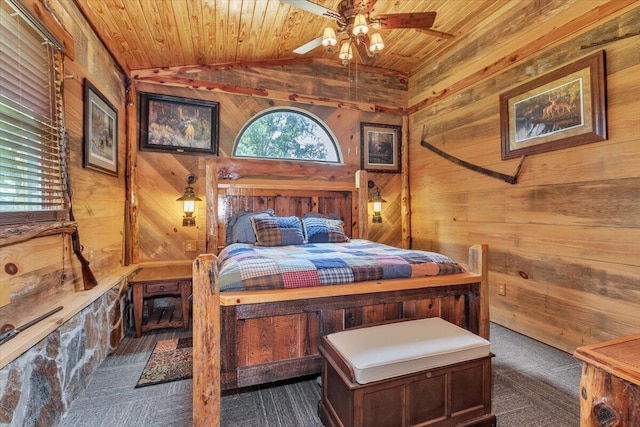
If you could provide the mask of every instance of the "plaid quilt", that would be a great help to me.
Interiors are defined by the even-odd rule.
[[[256,290],[309,287],[348,283],[373,280],[420,277],[460,273],[465,271],[457,262],[441,254],[415,250],[407,250],[360,239],[353,239],[349,242],[339,243],[323,243],[270,247],[260,247],[248,244],[237,243],[229,245],[222,250],[218,260],[220,287],[221,291],[242,290]]]

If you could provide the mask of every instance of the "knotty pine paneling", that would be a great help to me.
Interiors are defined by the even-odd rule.
[[[460,52],[458,57],[442,59],[451,73],[442,77],[448,86],[462,88],[458,92],[431,99],[428,107],[410,115],[410,173],[412,216],[412,234],[414,246],[438,250],[458,257],[469,244],[481,242],[489,245],[489,268],[491,320],[568,352],[579,346],[633,333],[640,329],[640,295],[637,284],[640,278],[640,139],[639,58],[640,39],[633,37],[612,41],[587,49],[580,47],[640,30],[640,4],[579,31],[576,22],[567,22],[548,34],[574,34],[544,47],[520,34],[511,34],[500,51],[508,56],[505,45],[512,49],[513,55],[528,52],[514,65],[470,84],[465,77],[481,69],[474,52]],[[438,157],[419,144],[423,129],[426,140],[453,155],[478,165],[507,174],[514,172],[520,159],[500,160],[499,94],[550,70],[568,63],[603,48],[606,56],[608,140],[526,157],[517,185],[512,185],[465,169]],[[410,100],[429,99],[442,82],[434,81],[431,87],[422,87],[427,76],[438,77],[426,73],[410,79]],[[498,283],[506,283],[506,296],[497,295]],[[492,52],[488,45],[481,51]],[[496,15],[496,29],[501,17]]]
[[[56,16],[60,18],[61,24],[73,37],[75,46],[75,58],[64,60],[64,101],[65,125],[69,134],[71,187],[73,194],[73,209],[85,258],[89,260],[91,269],[99,282],[122,263],[122,251],[124,227],[125,150],[124,93],[123,78],[93,32],[72,2],[55,3]],[[15,275],[7,275],[4,268],[0,269],[0,279],[2,286],[9,285],[11,302],[0,309],[1,322],[21,325],[54,307],[59,302],[83,290],[80,265],[73,253],[69,235],[55,235],[35,239],[1,248],[1,264],[14,263],[19,269]],[[119,173],[117,177],[83,167],[83,120],[84,113],[83,80],[86,76],[118,110],[118,155]]]
[[[137,91],[167,94],[195,99],[215,101],[220,103],[219,156],[197,156],[139,151],[137,157],[139,236],[139,261],[151,261],[181,259],[192,259],[204,251],[206,238],[204,202],[197,203],[196,227],[182,227],[181,203],[175,201],[181,194],[186,185],[185,176],[189,173],[195,173],[199,179],[193,187],[200,198],[205,199],[205,165],[209,162],[223,161],[225,170],[243,176],[262,177],[281,177],[315,179],[327,179],[333,167],[337,179],[353,179],[356,170],[360,168],[360,122],[369,122],[401,125],[401,116],[380,113],[371,113],[354,110],[279,101],[264,98],[252,97],[145,83],[138,83]],[[335,135],[340,145],[344,166],[333,166],[321,164],[279,161],[262,161],[239,159],[229,159],[237,136],[244,125],[255,115],[274,106],[290,106],[306,110],[323,120]],[[401,175],[383,173],[370,176],[380,188],[383,196],[388,202],[383,207],[383,224],[369,224],[372,240],[399,246],[401,242],[400,203]],[[198,240],[199,252],[188,252],[184,250],[186,240]],[[276,74],[279,79],[286,79],[282,74]],[[267,68],[262,74],[271,73]]]

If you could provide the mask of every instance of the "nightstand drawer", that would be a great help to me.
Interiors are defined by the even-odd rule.
[[[164,284],[146,284],[144,292],[146,296],[157,294],[164,294],[172,292],[179,293],[180,289],[179,283],[168,283]]]

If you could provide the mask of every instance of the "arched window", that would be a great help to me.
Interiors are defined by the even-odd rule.
[[[306,111],[289,107],[288,108],[276,107],[259,113],[246,123],[236,139],[233,152],[233,157],[246,157],[272,159],[283,159],[309,161],[318,161],[332,163],[342,163],[342,157],[336,138],[326,125],[317,117]]]

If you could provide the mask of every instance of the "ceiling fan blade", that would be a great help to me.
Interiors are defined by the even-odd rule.
[[[336,10],[329,9],[317,4],[310,1],[304,0],[280,0],[281,2],[307,11],[313,13],[317,15],[323,16],[334,19],[343,23],[344,19]]]
[[[423,28],[421,29],[416,29],[417,31],[422,32],[438,37],[449,39],[455,38],[455,35],[448,33],[432,29]]]
[[[304,54],[322,45],[323,36],[319,36],[293,50],[294,53],[299,54]]]
[[[417,12],[415,13],[385,14],[377,16],[371,21],[378,22],[381,29],[419,28],[420,29],[430,28],[433,24],[435,20],[436,14],[435,12]]]

